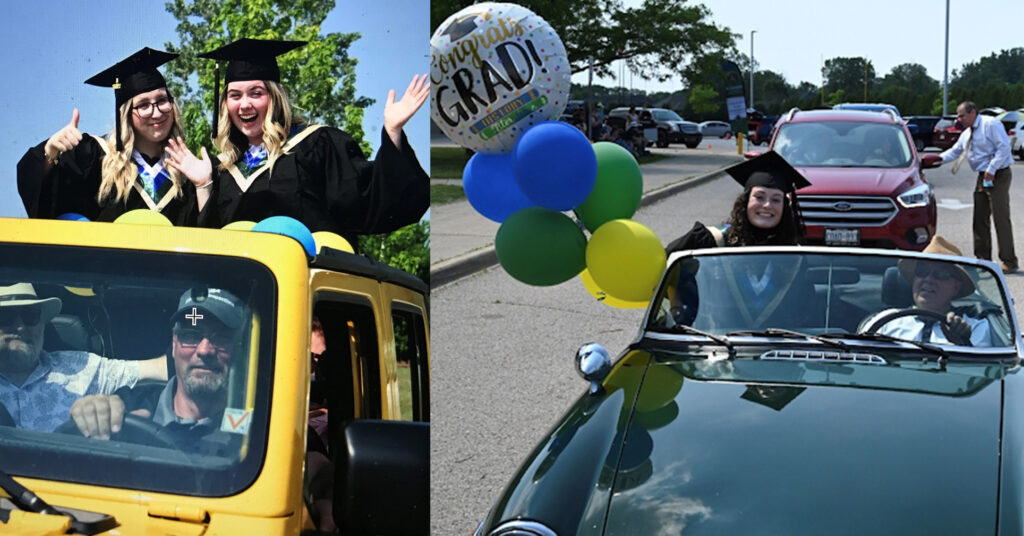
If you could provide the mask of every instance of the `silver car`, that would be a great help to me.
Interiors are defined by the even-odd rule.
[[[728,123],[720,121],[706,121],[699,124],[701,134],[706,137],[714,137],[725,138],[731,131],[731,125]]]

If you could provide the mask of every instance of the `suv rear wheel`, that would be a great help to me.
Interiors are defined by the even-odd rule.
[[[656,143],[657,147],[661,148],[665,148],[669,146],[668,132],[658,129],[658,138]]]
[[[920,139],[915,139],[914,142],[915,147],[918,152],[922,152],[925,148],[924,140]]]

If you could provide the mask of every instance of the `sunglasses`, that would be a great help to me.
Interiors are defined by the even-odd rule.
[[[918,264],[914,272],[915,276],[922,279],[931,275],[936,281],[945,281],[954,277],[953,273],[947,269],[943,268],[934,268]]]
[[[9,326],[14,324],[19,317],[25,326],[35,326],[40,322],[42,313],[41,308],[35,307],[8,307],[0,308],[0,326]]]
[[[186,348],[193,348],[199,345],[205,338],[212,345],[221,351],[225,351],[231,347],[235,339],[234,333],[223,331],[211,331],[189,328],[181,328],[173,331],[180,345]]]

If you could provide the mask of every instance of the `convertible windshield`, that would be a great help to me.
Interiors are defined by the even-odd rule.
[[[13,475],[122,488],[204,496],[224,496],[246,488],[254,481],[262,465],[267,435],[276,293],[275,279],[266,267],[251,260],[221,256],[127,250],[0,244],[0,401],[0,469]],[[125,418],[121,431],[108,438],[84,437],[70,416],[70,407],[84,396],[116,393],[135,414]],[[193,419],[178,417],[173,410],[180,376],[186,392],[208,411]]]
[[[774,336],[772,330],[787,330],[810,335],[825,335],[834,340],[844,334],[863,334],[851,339],[883,341],[893,338],[937,346],[1010,347],[1014,338],[1013,320],[997,276],[985,267],[935,258],[872,254],[806,253],[798,250],[765,252],[715,250],[714,254],[680,257],[670,267],[655,299],[646,330],[667,333],[683,333],[677,326],[686,325],[716,335],[733,335]]]
[[[897,125],[871,122],[835,121],[827,122],[788,123],[781,128],[775,141],[774,150],[795,166],[905,168],[912,164],[912,151],[901,127]]]

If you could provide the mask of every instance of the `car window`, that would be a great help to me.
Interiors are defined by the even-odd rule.
[[[902,310],[907,313],[875,326],[875,331],[901,337],[919,333],[924,322],[935,318],[919,315],[920,309],[946,304],[946,312],[954,312],[967,320],[971,327],[972,345],[978,347],[1007,347],[1014,341],[1008,304],[994,273],[980,267],[945,261],[927,261],[889,256],[806,254],[799,253],[747,254],[741,253],[682,257],[672,264],[654,300],[648,323],[648,330],[669,331],[681,323],[716,335],[741,330],[789,329],[809,333],[863,333],[884,314]],[[952,344],[936,339],[936,344]]]
[[[774,149],[794,166],[903,168],[912,165],[912,151],[902,128],[896,125],[870,122],[840,121],[825,122],[811,122],[789,123],[782,125],[776,138]]]
[[[661,121],[682,121],[682,119],[674,112],[670,110],[653,110],[653,114],[655,119]]]
[[[201,496],[221,496],[235,493],[252,484],[259,472],[266,447],[274,357],[273,348],[277,288],[275,278],[265,266],[250,260],[223,256],[115,250],[0,244],[0,255],[6,260],[0,271],[0,286],[29,282],[41,298],[60,300],[60,311],[44,328],[40,362],[47,372],[46,380],[16,392],[0,389],[0,399],[15,420],[15,426],[0,426],[0,468],[15,475],[128,489]],[[169,404],[180,385],[223,402],[223,409],[201,420],[165,426],[168,434],[157,437],[126,421],[124,435],[104,440],[83,438],[68,419],[67,409],[80,395],[119,392],[129,409],[144,408],[159,414],[165,395]],[[171,380],[135,381],[135,375],[118,373],[138,360],[164,358]],[[176,365],[202,345],[205,357],[186,359],[179,369]],[[228,307],[212,314],[205,305]],[[227,328],[220,320],[226,318],[235,325]]]

